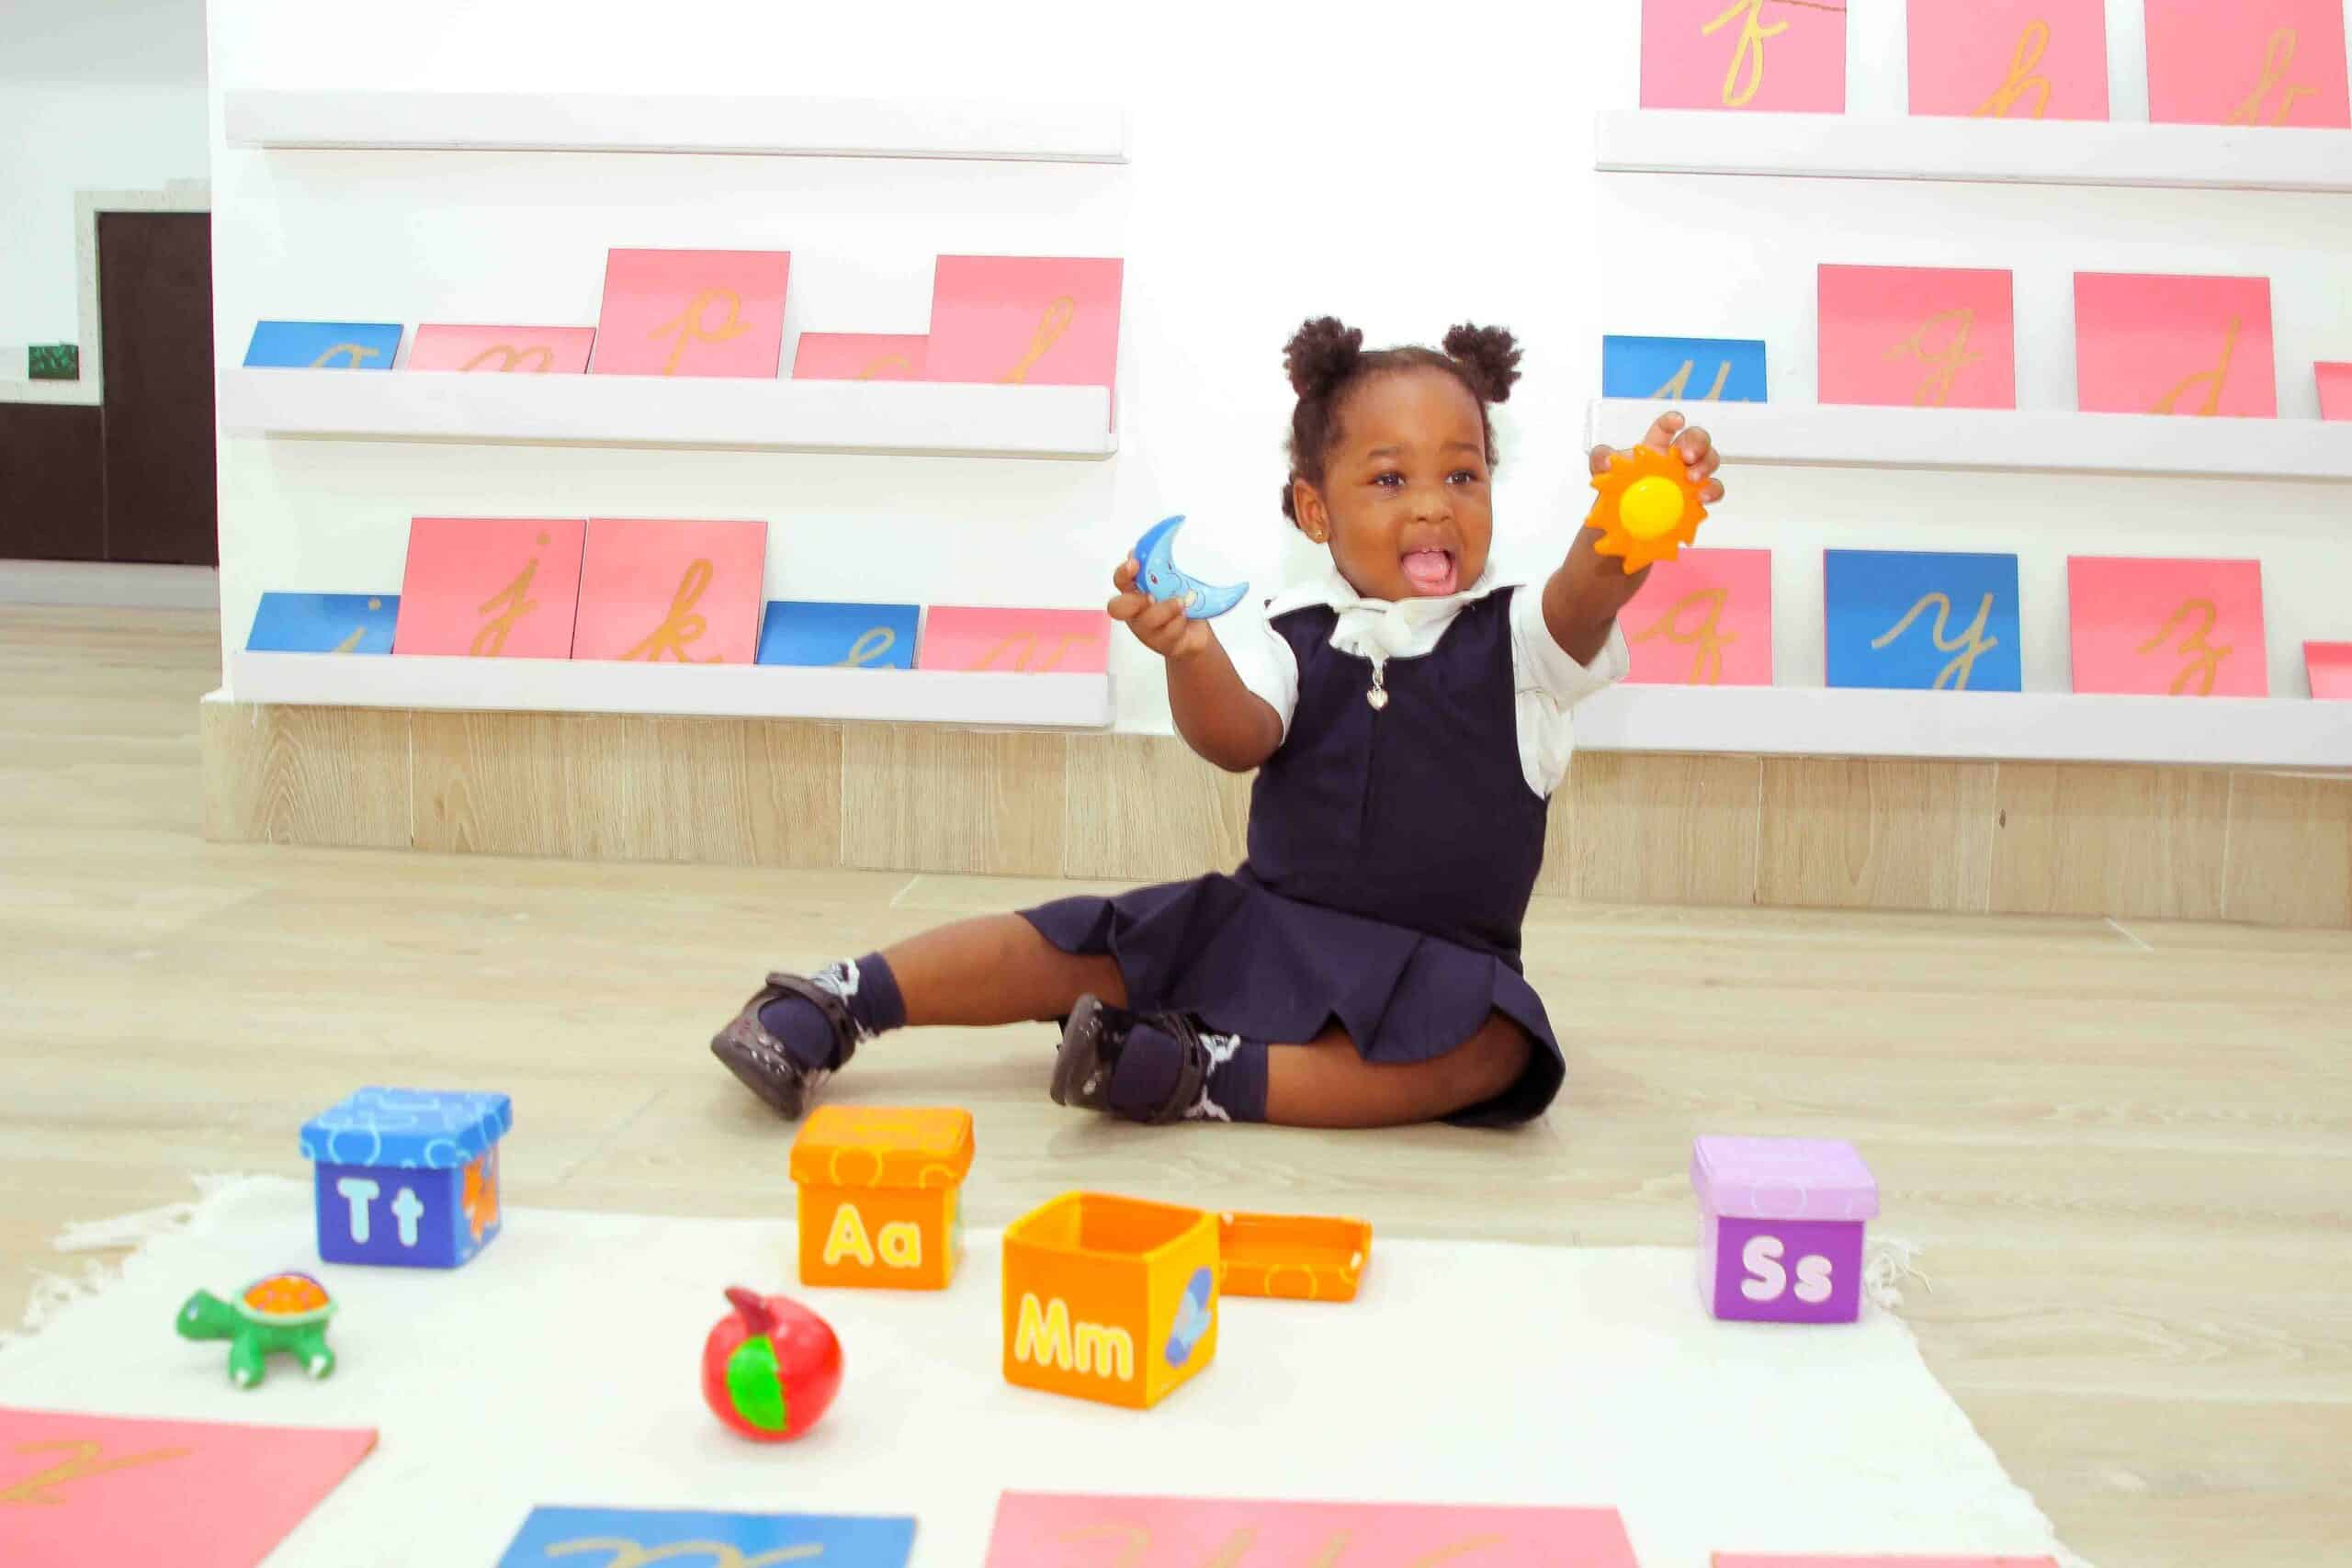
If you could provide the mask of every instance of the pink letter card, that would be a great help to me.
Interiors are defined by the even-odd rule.
[[[574,659],[747,664],[755,662],[763,592],[765,522],[754,521],[599,520],[590,520],[582,578],[580,623],[571,651]]]
[[[2352,127],[2352,97],[2347,96],[2345,0],[2145,0],[2150,118],[2159,123],[2331,128]]]
[[[0,1560],[11,1564],[173,1564],[175,1568],[255,1568],[376,1446],[375,1431],[139,1419],[0,1407]]]
[[[2069,557],[2068,565],[2073,690],[2078,694],[2267,696],[2268,693],[2260,561]]]
[[[774,378],[779,372],[790,254],[783,252],[710,252],[656,250],[612,250],[608,254],[603,304],[591,370],[602,374]]]
[[[802,333],[797,343],[792,374],[795,379],[924,380],[929,339],[922,335]]]
[[[939,381],[1114,386],[1124,262],[1116,259],[941,256],[936,264],[926,378]]]
[[[1199,1564],[1264,1561],[1267,1564],[1336,1564],[1344,1559],[1387,1565],[1462,1562],[1468,1568],[1636,1568],[1619,1513],[1610,1508],[1447,1506],[1380,1503],[1336,1504],[1006,1493],[1001,1497],[985,1568],[1046,1568],[1050,1564],[1117,1562],[1125,1568],[1199,1568]]]
[[[1109,617],[1100,611],[933,606],[926,610],[917,669],[958,671],[1013,671],[1035,673],[1102,673],[1107,670]]]
[[[2315,367],[2322,420],[2335,422],[2352,422],[2352,363],[2320,363]]]
[[[595,335],[594,329],[577,327],[478,326],[425,324],[418,327],[405,368],[412,370],[579,374],[585,371]]]
[[[1846,106],[1847,21],[1844,0],[1642,0],[1641,107],[1843,113]]]
[[[2078,407],[2085,412],[2273,417],[2278,413],[2268,278],[2080,273],[2075,277]]]
[[[1819,342],[1818,401],[1826,404],[2013,409],[2016,405],[2012,276],[2007,271],[1823,265],[1818,270]]]
[[[2304,647],[2311,692],[2313,698],[2335,700],[2352,700],[2352,642],[2307,642]]]
[[[1654,567],[1635,603],[1621,616],[1633,657],[1628,681],[1634,683],[1771,685],[1772,670],[1770,551],[1765,549],[1684,549],[1677,558]]]
[[[2110,115],[2106,34],[2106,0],[1909,0],[1909,110],[1914,115],[2105,121]]]
[[[577,610],[585,525],[583,520],[419,517],[412,522],[403,584],[395,627],[393,654],[560,659],[570,658]]]

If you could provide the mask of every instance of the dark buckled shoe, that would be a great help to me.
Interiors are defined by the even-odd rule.
[[[1114,1008],[1091,996],[1079,998],[1066,1025],[1051,1083],[1050,1095],[1056,1104],[1090,1110],[1156,1125],[1175,1122],[1193,1115],[1204,1101],[1212,1060],[1197,1023],[1186,1015],[1173,1013],[1138,1014]],[[1175,1082],[1164,1102],[1142,1116],[1114,1109],[1109,1097],[1113,1070],[1133,1030],[1140,1023],[1175,1038],[1183,1054]]]
[[[859,1032],[839,996],[803,976],[771,973],[764,985],[711,1042],[711,1051],[731,1073],[763,1101],[789,1121],[801,1119],[831,1072],[851,1059]],[[809,1002],[824,1016],[835,1041],[834,1068],[813,1068],[801,1064],[762,1024],[759,1012],[765,1005],[789,995]]]

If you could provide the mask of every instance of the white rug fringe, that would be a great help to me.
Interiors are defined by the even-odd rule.
[[[1917,1244],[1897,1237],[1877,1236],[1869,1241],[1864,1260],[1863,1288],[1871,1303],[1882,1310],[1892,1311],[1903,1304],[1902,1280],[1916,1280],[1932,1293],[1932,1280],[1916,1267],[1916,1259],[1922,1247]]]
[[[248,1179],[239,1174],[206,1173],[191,1177],[199,1198],[101,1220],[70,1223],[51,1245],[56,1252],[71,1254],[121,1250],[122,1258],[85,1260],[78,1275],[37,1271],[21,1325],[15,1331],[0,1330],[0,1352],[38,1334],[71,1306],[98,1295],[119,1278],[126,1263],[149,1243],[185,1228],[202,1201]]]

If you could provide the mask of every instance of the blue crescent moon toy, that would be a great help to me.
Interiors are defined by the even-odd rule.
[[[1218,617],[1232,609],[1249,592],[1248,582],[1222,587],[1203,583],[1177,567],[1172,558],[1173,539],[1186,519],[1182,514],[1163,520],[1140,537],[1132,552],[1141,567],[1138,581],[1145,592],[1155,601],[1182,600],[1187,619],[1204,620]]]

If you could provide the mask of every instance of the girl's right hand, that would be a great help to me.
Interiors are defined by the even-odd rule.
[[[1114,583],[1119,593],[1107,605],[1111,618],[1125,623],[1143,645],[1170,662],[1191,659],[1207,651],[1215,639],[1206,621],[1185,618],[1182,600],[1154,601],[1137,586],[1140,564],[1130,556],[1114,572]]]

